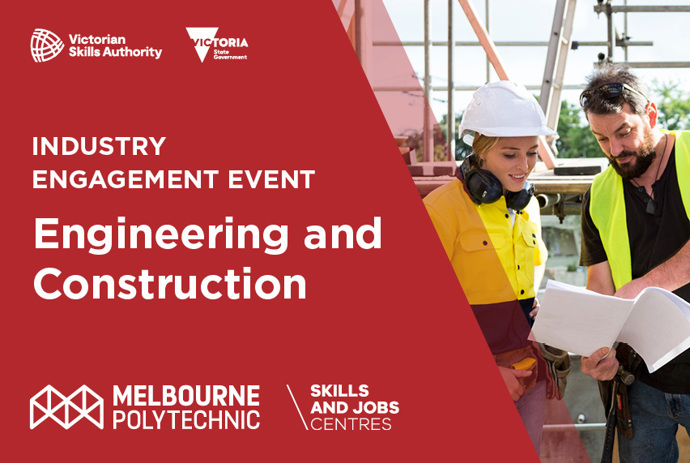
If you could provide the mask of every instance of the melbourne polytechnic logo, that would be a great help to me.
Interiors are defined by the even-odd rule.
[[[70,395],[66,397],[54,388],[48,385],[30,399],[30,429],[33,429],[48,418],[51,418],[65,429],[68,429],[83,418],[87,419],[100,429],[104,429],[103,410],[103,399],[85,385],[82,386]]]
[[[213,60],[247,60],[248,56],[245,54],[236,54],[235,48],[249,47],[246,38],[240,37],[226,37],[216,38],[219,27],[187,27],[186,29],[189,36],[193,43],[200,60],[203,63],[208,53],[209,49],[213,48]]]
[[[36,28],[34,31],[31,38],[31,53],[34,61],[38,63],[48,61],[56,57],[64,48],[64,44],[60,38],[54,33],[45,29]]]

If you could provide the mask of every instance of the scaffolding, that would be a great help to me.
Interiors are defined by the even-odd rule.
[[[447,12],[448,20],[447,41],[431,41],[431,0],[424,0],[424,40],[395,42],[369,41],[364,20],[366,16],[366,0],[354,0],[354,13],[348,30],[354,39],[354,46],[365,71],[368,64],[367,46],[382,47],[389,46],[424,47],[424,64],[423,91],[427,101],[424,107],[424,162],[433,162],[433,118],[430,105],[434,91],[447,93],[448,145],[449,160],[455,151],[455,136],[453,132],[455,119],[454,91],[475,91],[482,84],[460,86],[454,85],[454,47],[482,47],[486,54],[487,81],[490,80],[490,65],[501,80],[508,80],[508,73],[504,67],[497,47],[548,47],[542,83],[525,85],[528,89],[541,91],[539,100],[546,116],[547,124],[551,129],[557,130],[562,90],[583,88],[583,84],[564,84],[566,64],[569,51],[585,47],[607,47],[607,55],[600,54],[598,63],[614,62],[614,51],[616,47],[623,48],[624,60],[619,62],[634,68],[690,68],[690,62],[628,62],[628,48],[636,46],[653,46],[653,41],[632,41],[628,34],[627,13],[690,12],[690,6],[653,5],[649,6],[628,6],[625,0],[623,5],[613,5],[611,0],[597,0],[593,8],[596,13],[605,15],[607,27],[607,41],[576,41],[571,38],[575,13],[576,0],[556,0],[551,31],[548,41],[510,41],[494,42],[489,34],[490,0],[485,0],[485,22],[480,21],[470,0],[448,0]],[[448,83],[445,87],[432,85],[431,73],[432,67],[431,54],[433,47],[447,47]],[[455,6],[457,1],[460,5],[479,41],[454,41]],[[556,165],[553,153],[553,139],[548,144],[541,141],[540,156],[550,170]],[[419,90],[415,87],[377,86],[372,89],[376,92],[412,92]],[[624,30],[621,34],[614,26],[613,15],[617,13],[624,13]],[[341,0],[338,5],[338,11],[342,18],[348,0]]]

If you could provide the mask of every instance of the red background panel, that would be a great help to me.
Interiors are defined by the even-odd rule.
[[[119,2],[115,4],[34,2],[13,7],[13,14],[4,17],[3,136],[4,167],[0,173],[3,192],[2,344],[4,371],[3,460],[12,461],[144,461],[276,461],[381,461],[537,461],[532,448],[426,214],[331,2],[196,2],[180,6],[165,2]],[[307,300],[118,300],[42,300],[33,291],[33,276],[44,267],[58,267],[65,275],[138,274],[144,267],[154,274],[194,275],[221,274],[250,265],[253,274],[301,274],[307,279]],[[286,254],[271,257],[258,250],[189,249],[115,250],[97,257],[82,249],[35,250],[34,221],[36,217],[58,217],[61,223],[114,224],[120,215],[130,224],[211,225],[233,216],[236,224],[289,224],[290,244]],[[261,384],[261,425],[257,431],[112,430],[112,385]],[[310,384],[368,384],[372,400],[399,401],[400,413],[392,416],[391,431],[305,431],[285,386],[289,383],[304,412],[308,413]],[[33,169],[217,169],[222,172],[215,189],[194,190],[34,190],[30,181]],[[34,64],[29,51],[31,33],[37,27],[50,29],[69,45],[69,33],[127,36],[128,46],[164,48],[161,60],[70,58],[66,50],[52,61]],[[105,399],[105,430],[100,430],[83,420],[67,431],[49,420],[29,430],[29,399],[49,383],[66,395],[86,384]],[[31,139],[36,136],[166,136],[160,157],[108,156],[31,156]],[[382,249],[305,250],[302,241],[306,225],[371,224],[374,216],[382,216]],[[309,190],[227,190],[223,172],[229,169],[315,169]],[[185,28],[189,26],[219,26],[218,36],[246,37],[248,61],[200,62]]]

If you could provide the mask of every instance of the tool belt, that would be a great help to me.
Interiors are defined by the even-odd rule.
[[[643,360],[628,344],[620,343],[616,349],[616,357],[620,364],[619,371],[612,380],[598,382],[601,399],[607,414],[612,408],[612,400],[614,401],[613,406],[616,412],[617,417],[616,426],[621,435],[629,439],[633,438],[633,428],[628,397],[628,388],[635,379],[634,374],[636,374]],[[617,387],[616,396],[612,397],[615,382],[619,383]]]
[[[555,399],[560,400],[563,398],[567,383],[567,375],[569,374],[571,365],[568,352],[545,344],[539,343],[539,347],[548,371],[547,378],[547,399]]]
[[[618,429],[620,435],[625,438],[632,439],[634,435],[633,422],[629,403],[628,388],[634,381],[643,360],[628,344],[621,343],[616,348],[616,357],[619,362],[619,371],[612,380],[598,382],[600,396],[607,415],[606,430],[606,435],[601,463],[610,462],[612,458],[614,434],[615,429]]]
[[[532,374],[526,377],[516,378],[524,389],[525,393],[536,384],[538,372],[538,364],[535,352],[533,346],[532,342],[523,347],[505,352],[494,354],[493,356],[498,366],[513,369],[524,369],[527,371],[532,371]],[[529,368],[523,368],[519,366],[522,364],[530,365]],[[530,358],[533,362],[529,361]]]

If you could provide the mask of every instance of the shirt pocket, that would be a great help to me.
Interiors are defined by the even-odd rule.
[[[454,261],[454,266],[456,273],[470,304],[482,304],[493,303],[506,297],[498,290],[496,278],[490,278],[498,271],[503,272],[502,264],[498,254],[507,243],[504,235],[482,232],[484,233],[464,233],[458,239],[462,253]]]
[[[522,233],[522,240],[517,240],[521,244],[520,248],[516,254],[517,254],[519,260],[518,265],[522,274],[518,276],[518,281],[520,282],[520,286],[533,286],[534,278],[535,254],[538,250],[538,245],[536,233],[528,226]]]

